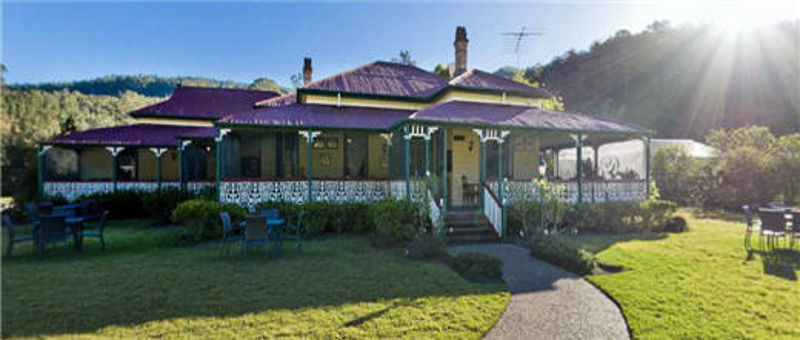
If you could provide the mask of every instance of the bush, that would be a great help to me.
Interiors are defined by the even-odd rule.
[[[196,241],[218,238],[222,235],[220,212],[228,212],[234,224],[244,219],[247,213],[246,209],[236,204],[221,204],[217,202],[203,199],[193,199],[180,203],[172,213],[172,221],[186,227],[187,235]]]
[[[686,231],[687,227],[687,221],[682,217],[679,216],[668,219],[664,229],[664,231],[668,232],[679,233]]]
[[[147,193],[142,196],[142,202],[145,212],[151,217],[157,220],[158,223],[169,223],[173,211],[178,205],[180,203],[188,199],[189,195],[188,193],[177,188],[168,187],[160,189]]]
[[[502,272],[503,262],[497,258],[481,253],[464,251],[459,253],[449,261],[451,268],[467,280],[475,282],[498,282],[502,281]]]
[[[613,233],[628,233],[663,230],[667,221],[677,209],[677,205],[673,202],[655,199],[650,199],[640,202],[615,202],[585,203],[562,205],[559,209],[565,210],[563,221],[558,226],[548,222],[544,229],[553,232],[561,232],[565,230],[571,232],[582,232],[591,231]],[[516,203],[511,205],[508,214],[508,227],[511,232],[517,233],[523,229],[527,235],[544,232],[539,228],[540,222],[539,208],[537,203]],[[528,226],[524,227],[526,218]]]
[[[444,243],[439,236],[428,234],[421,234],[408,245],[406,249],[406,255],[413,260],[430,260],[447,258],[448,254]]]
[[[369,207],[369,213],[376,235],[386,243],[392,245],[411,240],[420,233],[420,226],[418,206],[409,200],[397,200],[390,198],[372,203]]]
[[[319,202],[310,202],[299,204],[284,202],[263,202],[256,205],[255,210],[258,212],[264,209],[275,209],[279,210],[283,217],[289,220],[295,220],[300,211],[305,211],[304,221],[306,229],[308,233],[314,235],[326,232],[341,233],[349,232],[360,233],[364,233],[369,231],[371,226],[370,222],[369,205],[365,203],[341,203]]]
[[[148,214],[145,210],[143,200],[144,192],[132,190],[117,190],[116,192],[98,193],[91,194],[83,197],[97,199],[104,208],[110,212],[109,217],[113,219],[140,218],[147,218]]]
[[[532,256],[550,263],[562,268],[580,275],[585,275],[591,273],[595,266],[596,262],[594,255],[589,252],[571,245],[562,239],[561,236],[540,234],[534,234],[531,238],[530,250]]]

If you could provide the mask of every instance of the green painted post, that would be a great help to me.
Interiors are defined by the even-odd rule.
[[[406,192],[406,199],[410,200],[411,196],[410,189],[410,148],[409,127],[405,125],[404,129],[405,151],[405,170]]]
[[[162,158],[161,149],[157,149],[157,156],[156,154],[157,160],[157,185],[158,189],[161,189],[162,185]]]
[[[505,212],[505,207],[503,195],[504,190],[503,173],[503,141],[500,139],[497,140],[498,150],[498,199],[500,203],[501,207],[501,239],[504,240],[506,239]]]
[[[447,143],[448,139],[446,127],[442,127],[443,150],[442,173],[442,181],[443,191],[442,195],[443,199],[442,210],[443,214],[446,210],[448,205],[448,189],[447,182],[448,184],[447,169],[448,164],[447,149]]]
[[[483,187],[485,179],[485,154],[483,137],[479,136],[479,191],[479,201],[482,210],[484,204],[484,200]]]
[[[46,149],[41,144],[38,149],[38,156],[37,154],[38,162],[38,193],[40,197],[44,197],[44,181],[46,162]]]
[[[651,141],[649,136],[644,138],[645,148],[645,181],[646,195],[646,199],[649,199],[651,194],[650,182],[651,180]]]
[[[221,188],[222,170],[223,144],[223,136],[220,136],[215,139],[216,157],[216,170],[215,174],[216,180],[216,186],[217,202],[221,201]]]
[[[115,148],[115,151],[112,151],[112,177],[113,187],[112,185],[113,192],[117,192],[118,171],[118,154]]]
[[[178,164],[179,190],[184,190],[184,174],[183,155],[183,151],[184,149],[182,140],[179,140],[178,147]]]
[[[582,158],[583,140],[583,136],[578,133],[576,143],[576,154],[577,152],[576,159],[577,183],[578,191],[577,202],[582,204],[583,200],[583,162]]]
[[[313,183],[312,170],[312,158],[313,142],[314,136],[312,130],[308,130],[307,142],[308,152],[308,166],[307,182],[308,190],[308,196],[307,201],[312,203],[313,199],[313,191],[312,187]]]
[[[430,135],[430,131],[427,131],[428,134],[425,139],[425,173],[426,177],[430,177]]]

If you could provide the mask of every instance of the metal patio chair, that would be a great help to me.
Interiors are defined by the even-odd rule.
[[[777,244],[777,238],[786,238],[786,228],[787,222],[785,217],[786,213],[784,210],[772,209],[759,209],[759,217],[761,222],[759,234],[759,242],[763,249],[763,242],[762,238],[766,236],[767,238],[767,246],[774,249]]]
[[[70,232],[64,216],[54,215],[45,215],[39,217],[39,223],[35,228],[34,239],[37,255],[40,259],[44,257],[45,247],[50,244],[62,243],[66,244],[71,233]]]
[[[23,235],[19,233],[19,231],[14,224],[9,214],[2,214],[2,227],[6,230],[8,239],[8,245],[6,251],[6,256],[11,258],[12,254],[13,246],[16,244],[26,242],[33,242],[35,237],[31,234]]]
[[[242,222],[235,226],[232,222],[230,216],[228,212],[221,212],[220,216],[222,224],[222,239],[220,249],[220,259],[225,255],[226,248],[229,255],[230,251],[228,244],[231,243],[241,242],[240,238],[243,238],[243,234],[239,233],[243,228],[246,222]]]
[[[746,249],[752,249],[751,241],[752,233],[754,229],[754,226],[756,222],[754,217],[754,213],[750,205],[743,205],[742,208],[746,218],[746,224],[747,222],[746,231],[744,245]]]
[[[248,247],[252,245],[262,245],[264,248],[264,253],[265,257],[269,256],[270,233],[264,216],[247,216],[243,231],[243,237],[241,238],[242,258],[246,261],[247,255]]]
[[[105,249],[104,230],[107,219],[110,211],[106,210],[101,213],[99,220],[96,222],[87,222],[83,223],[82,232],[82,237],[85,238],[89,237],[94,238],[98,238],[101,244],[101,249]]]

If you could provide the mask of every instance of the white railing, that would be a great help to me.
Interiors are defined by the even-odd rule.
[[[433,228],[434,234],[439,234],[443,233],[444,222],[442,216],[441,209],[432,192],[430,188],[428,188],[427,193],[427,197],[429,208],[429,217],[431,221]]]
[[[502,229],[503,219],[502,212],[502,205],[495,195],[490,187],[484,184],[483,189],[483,213],[496,232],[499,237],[502,237]]]
[[[45,181],[43,191],[46,196],[57,197],[62,197],[71,201],[83,196],[99,193],[104,193],[113,192],[113,181]],[[155,191],[158,187],[157,181],[121,181],[117,183],[117,191],[137,191],[148,192]],[[214,182],[187,182],[187,190],[195,192],[214,186]],[[180,184],[176,181],[162,181],[162,188],[171,187],[176,187]]]
[[[641,201],[646,199],[646,184],[644,180],[633,180],[629,181],[587,181],[582,184],[583,200],[585,202],[626,201]],[[509,201],[538,201],[537,186],[530,180],[505,180],[503,197]],[[552,184],[560,185],[564,187],[563,193],[560,199],[565,202],[574,203],[578,201],[578,186],[576,181],[553,181]],[[486,182],[495,194],[498,189],[498,184],[496,180],[490,180]]]

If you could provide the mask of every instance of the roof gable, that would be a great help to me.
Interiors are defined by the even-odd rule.
[[[506,91],[541,97],[548,97],[552,95],[544,89],[533,87],[504,77],[474,69],[450,80],[448,85],[478,89],[501,91]]]
[[[304,87],[304,89],[321,90],[363,94],[385,96],[410,97],[421,98],[428,97],[438,92],[447,85],[447,80],[415,66],[378,61],[312,83]]]
[[[206,119],[215,120],[228,115],[249,110],[259,101],[279,96],[278,92],[238,89],[211,88],[184,86],[178,86],[169,99],[137,110],[130,113],[131,117],[152,117]]]

